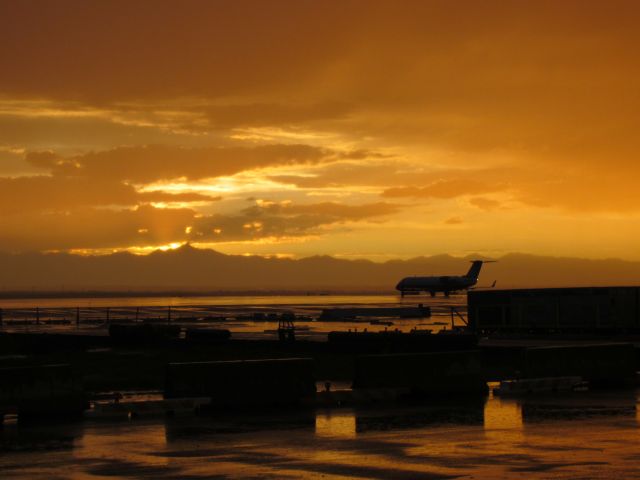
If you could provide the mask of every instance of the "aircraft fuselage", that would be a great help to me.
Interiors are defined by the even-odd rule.
[[[469,278],[462,276],[437,276],[417,277],[407,277],[403,279],[397,284],[396,288],[402,295],[409,294],[418,294],[422,292],[427,292],[433,295],[439,291],[447,295],[454,292],[467,289],[473,286],[477,283],[477,279]]]
[[[469,270],[466,275],[450,276],[419,276],[405,277],[396,285],[396,289],[400,292],[402,296],[412,294],[419,294],[423,292],[429,293],[433,296],[440,291],[447,296],[451,293],[467,289],[476,285],[483,261],[477,260],[472,262],[472,266]]]

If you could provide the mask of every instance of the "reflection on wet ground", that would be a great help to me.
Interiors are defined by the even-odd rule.
[[[275,414],[198,417],[112,422],[89,421],[72,424],[6,424],[0,432],[0,477],[21,479],[152,478],[329,478],[418,479],[453,478],[640,478],[638,442],[640,438],[640,421],[636,409],[638,391],[625,392],[590,392],[527,398],[523,400],[488,397],[487,401],[473,402],[455,401],[427,406],[383,407],[359,409],[333,409]]]

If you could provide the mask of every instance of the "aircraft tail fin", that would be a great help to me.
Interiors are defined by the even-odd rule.
[[[472,260],[472,265],[469,270],[465,276],[465,277],[473,279],[477,281],[478,278],[483,264],[486,263],[492,263],[496,261],[486,260]]]

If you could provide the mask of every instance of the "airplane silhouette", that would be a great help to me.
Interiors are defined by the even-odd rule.
[[[397,285],[396,288],[401,293],[401,297],[412,294],[420,294],[420,292],[429,292],[433,298],[437,292],[443,292],[446,297],[452,293],[473,287],[477,283],[481,268],[484,263],[492,263],[495,261],[477,260],[472,260],[472,265],[469,270],[465,275],[451,276],[415,276],[403,278]],[[492,286],[496,286],[494,281]]]

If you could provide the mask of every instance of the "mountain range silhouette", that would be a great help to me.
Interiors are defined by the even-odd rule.
[[[96,256],[85,256],[62,253],[0,253],[0,287],[5,293],[9,291],[129,290],[230,291],[256,290],[267,291],[367,291],[394,292],[394,287],[399,278],[411,275],[458,275],[467,271],[469,259],[484,258],[479,255],[469,255],[463,258],[441,255],[414,258],[406,260],[392,260],[381,263],[365,260],[348,260],[325,256],[315,256],[298,259],[289,259],[255,256],[228,255],[209,249],[197,249],[187,244],[175,250],[154,252],[146,256],[123,253]],[[496,258],[499,262],[484,266],[478,286],[490,285],[496,279],[498,288],[627,285],[640,285],[640,262],[611,259],[597,260],[512,253]]]

